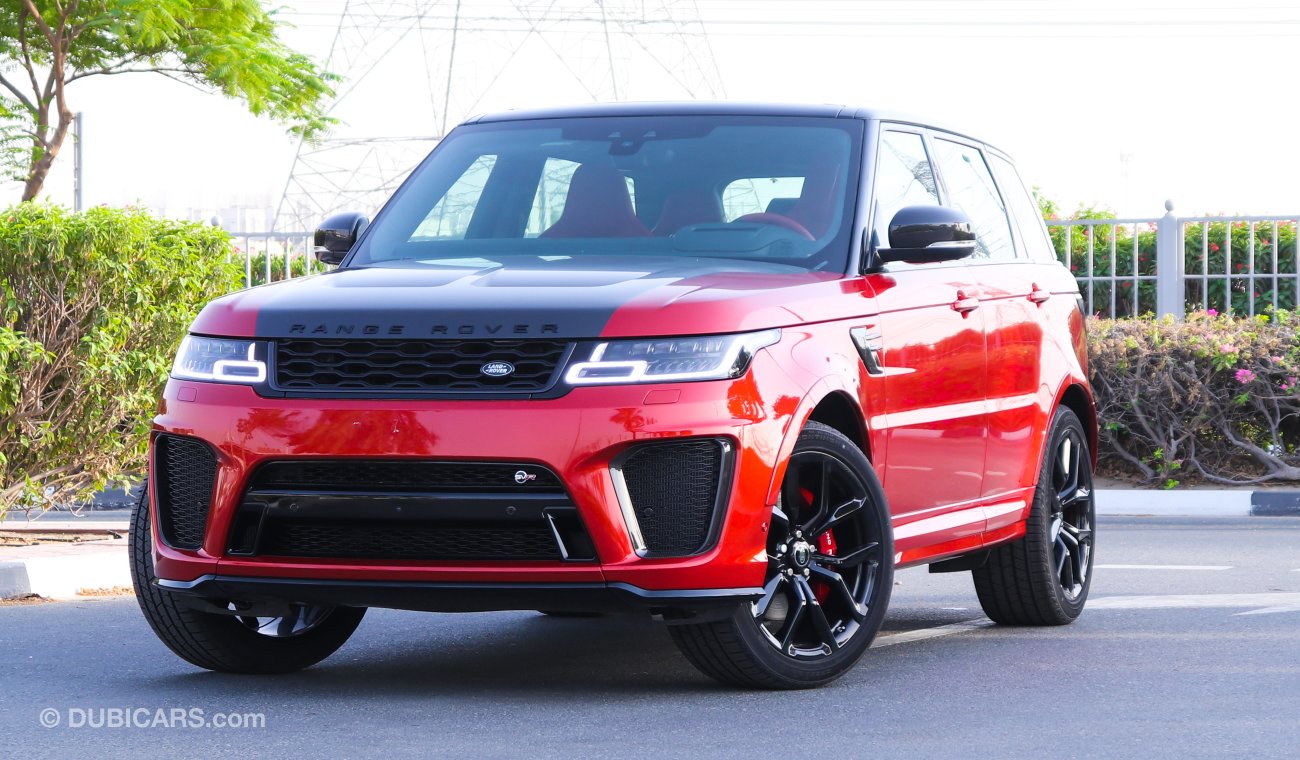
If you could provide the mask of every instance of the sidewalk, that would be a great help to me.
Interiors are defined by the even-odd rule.
[[[54,599],[74,598],[87,592],[131,586],[127,553],[127,530],[129,512],[125,510],[96,510],[78,518],[27,520],[19,516],[0,522],[0,530],[52,532],[65,531],[113,531],[122,537],[75,543],[46,543],[33,546],[0,548],[0,599],[31,594]],[[1300,516],[1300,490],[1176,490],[1168,491],[1108,488],[1097,490],[1097,513],[1104,516],[1203,517]]]

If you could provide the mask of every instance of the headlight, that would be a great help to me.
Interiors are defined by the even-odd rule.
[[[265,362],[257,358],[258,345],[255,341],[212,338],[190,335],[183,340],[178,351],[171,373],[173,377],[180,379],[201,380],[230,383],[255,384],[264,382],[267,374]]]
[[[780,329],[772,329],[760,332],[731,335],[646,339],[602,342],[595,345],[588,359],[572,365],[566,373],[566,381],[572,385],[616,384],[708,380],[735,378],[744,374],[752,357],[759,350],[780,340]]]

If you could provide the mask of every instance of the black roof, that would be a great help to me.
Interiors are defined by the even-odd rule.
[[[671,115],[725,115],[792,116],[870,120],[883,120],[935,128],[976,139],[973,135],[933,120],[891,111],[838,104],[812,104],[720,101],[652,101],[648,102],[620,102],[581,104],[549,108],[512,110],[476,116],[465,120],[465,124],[568,118]]]

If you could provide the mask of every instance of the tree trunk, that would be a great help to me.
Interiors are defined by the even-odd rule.
[[[73,114],[69,111],[60,111],[58,115],[58,122],[52,136],[48,141],[42,140],[44,144],[41,158],[33,165],[27,178],[21,200],[25,202],[34,200],[41,192],[50,170],[67,136],[73,121]]]

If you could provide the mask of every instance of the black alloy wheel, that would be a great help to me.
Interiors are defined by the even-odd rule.
[[[892,530],[883,492],[866,456],[843,434],[819,423],[809,423],[800,435],[789,461],[768,531],[767,546],[768,565],[762,597],[738,609],[729,619],[720,622],[672,626],[671,631],[680,649],[702,672],[726,683],[750,687],[790,689],[822,685],[846,673],[866,651],[880,627],[892,588],[893,568]]]
[[[1063,625],[1073,622],[1084,609],[1090,586],[1095,544],[1095,500],[1092,478],[1092,464],[1087,435],[1076,414],[1062,406],[1054,414],[1024,537],[993,549],[985,565],[972,571],[976,591],[985,613],[997,623],[1008,625]]]
[[[294,672],[313,665],[331,655],[348,640],[365,614],[364,608],[290,604],[286,615],[270,617],[238,616],[241,605],[229,602],[224,605],[232,614],[203,611],[186,604],[185,600],[157,586],[153,559],[149,489],[142,490],[132,516],[129,531],[130,570],[138,604],[148,623],[160,640],[179,657],[199,667],[219,672],[261,674]]]

